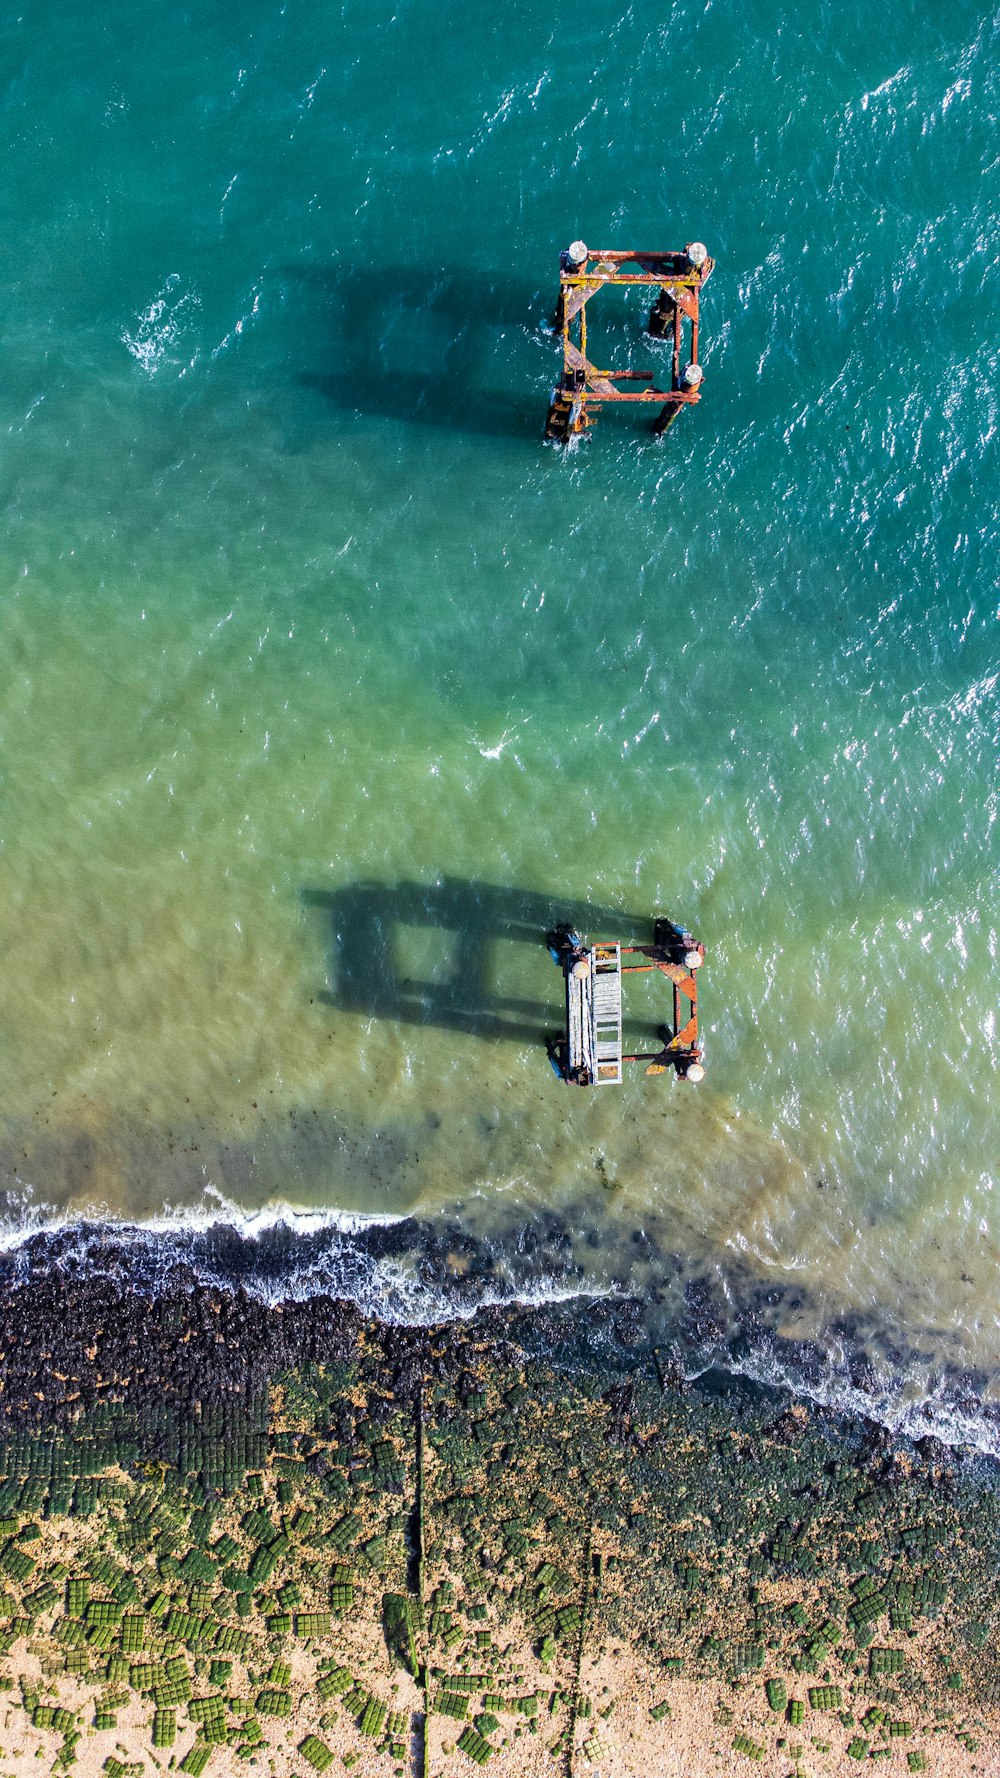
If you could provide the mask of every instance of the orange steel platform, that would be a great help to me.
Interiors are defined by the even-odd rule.
[[[552,393],[545,426],[545,437],[561,443],[590,429],[600,408],[608,402],[652,403],[660,408],[652,430],[663,435],[685,408],[700,401],[703,374],[699,359],[700,292],[715,266],[702,243],[691,242],[681,251],[604,251],[594,254],[579,240],[560,255],[560,288],[554,324],[562,339],[563,365],[561,381]],[[599,370],[588,356],[587,304],[606,286],[644,287],[656,295],[647,320],[647,332],[654,338],[672,340],[671,383],[668,391],[655,386],[653,370]],[[619,383],[647,383],[647,388],[618,388]],[[685,351],[685,328],[689,329],[689,344]]]

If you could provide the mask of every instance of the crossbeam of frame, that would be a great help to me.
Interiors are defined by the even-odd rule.
[[[671,980],[673,991],[673,1022],[670,1036],[659,1051],[623,1054],[623,1062],[643,1062],[662,1065],[688,1059],[695,1059],[699,1054],[697,992],[697,982],[693,971],[665,958],[659,946],[621,946],[622,959],[628,956],[643,956],[647,961],[635,963],[621,962],[622,975],[658,971]],[[682,1024],[682,997],[688,1001],[689,1014]]]

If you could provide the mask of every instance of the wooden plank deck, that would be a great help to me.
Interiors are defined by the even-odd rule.
[[[621,948],[619,943],[594,945],[591,953],[594,1048],[596,1064],[595,1084],[621,1084],[623,1077],[622,1047]]]
[[[571,1077],[583,1070],[592,1084],[620,1084],[623,1078],[621,988],[621,946],[617,943],[593,946],[583,953],[589,968],[586,974],[577,975],[568,967],[565,977],[567,1009],[568,1066]]]
[[[585,1070],[590,1079],[594,1078],[595,1067],[593,1046],[592,973],[582,978],[575,976],[569,968],[565,974],[567,1009],[568,1065],[571,1072]]]

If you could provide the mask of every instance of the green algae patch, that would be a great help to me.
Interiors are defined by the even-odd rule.
[[[333,1762],[334,1755],[324,1742],[315,1735],[310,1734],[299,1743],[299,1751],[311,1767],[318,1772],[324,1772]]]
[[[898,1461],[885,1488],[849,1433],[797,1419],[794,1447],[768,1437],[773,1404],[664,1392],[655,1376],[565,1377],[538,1360],[507,1363],[466,1333],[419,1397],[393,1398],[372,1347],[371,1373],[288,1372],[196,1436],[176,1439],[173,1464],[157,1457],[154,1435],[106,1413],[45,1441],[0,1449],[0,1490],[11,1506],[3,1544],[0,1637],[15,1663],[31,1642],[47,1683],[10,1693],[22,1734],[69,1764],[81,1732],[112,1733],[139,1702],[143,1727],[134,1754],[186,1772],[263,1763],[283,1749],[312,1771],[362,1759],[387,1776],[410,1756],[514,1770],[524,1748],[538,1772],[614,1757],[626,1772],[649,1773],[679,1745],[724,1749],[753,1764],[800,1759],[781,1742],[800,1728],[814,1763],[895,1761],[915,1772],[938,1730],[968,1772],[991,1749],[999,1692],[995,1647],[979,1630],[999,1617],[997,1524],[990,1496]],[[72,1553],[59,1549],[62,1525],[73,1525]],[[615,1680],[620,1663],[630,1664],[627,1696]]]

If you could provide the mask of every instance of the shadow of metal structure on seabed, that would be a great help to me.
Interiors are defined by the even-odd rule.
[[[483,1039],[538,1042],[553,1016],[551,1004],[501,992],[497,984],[497,948],[511,942],[546,951],[555,928],[567,922],[575,928],[621,932],[638,941],[647,931],[649,922],[622,912],[568,898],[470,880],[446,878],[434,883],[358,881],[333,890],[306,888],[300,893],[303,904],[328,916],[329,977],[320,998],[343,1011],[448,1029]],[[421,975],[407,938],[424,928],[443,935],[434,969]]]

